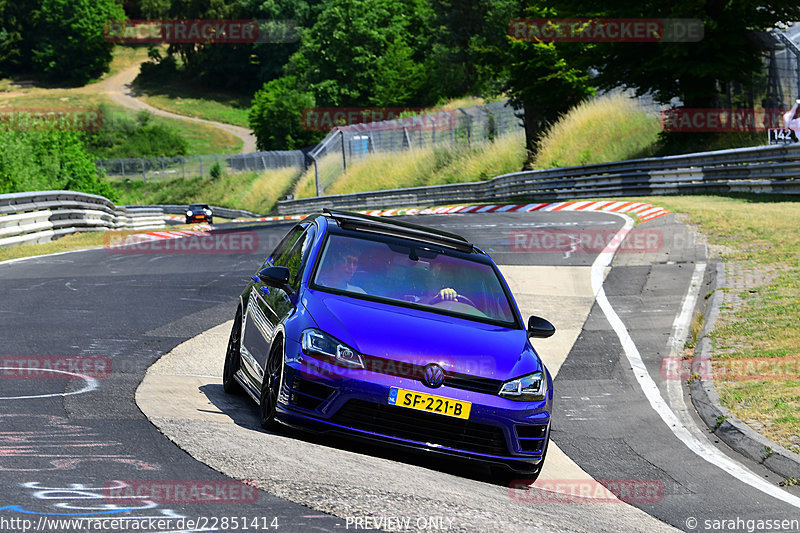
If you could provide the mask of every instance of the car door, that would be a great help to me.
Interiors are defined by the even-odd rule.
[[[262,267],[275,266],[284,266],[290,269],[289,283],[293,290],[287,291],[280,288],[268,286],[259,281],[253,284],[243,318],[242,359],[243,363],[242,367],[254,388],[260,388],[267,357],[277,326],[296,308],[292,293],[297,291],[305,258],[313,235],[310,225],[300,225],[291,230]]]

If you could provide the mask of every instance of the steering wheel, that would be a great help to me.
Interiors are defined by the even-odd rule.
[[[429,305],[434,305],[441,302],[446,301],[454,301],[465,304],[469,305],[477,309],[479,309],[477,305],[470,299],[468,297],[457,294],[453,300],[446,300],[440,295],[442,294],[438,294],[432,298]]]

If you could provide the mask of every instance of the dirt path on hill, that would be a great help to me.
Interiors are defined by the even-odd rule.
[[[239,138],[244,142],[240,153],[249,153],[257,151],[255,136],[249,129],[237,126],[214,121],[181,115],[162,110],[145,103],[140,97],[139,93],[133,88],[132,84],[139,71],[140,64],[135,64],[106,79],[94,84],[87,86],[81,89],[105,93],[115,102],[125,107],[136,110],[145,110],[155,115],[171,118],[207,124],[227,132]]]

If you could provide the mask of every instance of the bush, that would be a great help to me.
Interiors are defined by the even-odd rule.
[[[253,103],[248,115],[250,126],[257,138],[257,145],[260,150],[286,150],[299,149],[316,143],[324,137],[325,132],[312,131],[303,127],[302,120],[303,109],[313,108],[316,104],[311,92],[302,92],[296,88],[296,78],[288,76],[268,82],[254,95]]]
[[[219,179],[222,175],[222,168],[219,162],[217,161],[211,166],[210,171],[210,177],[215,180]]]
[[[112,200],[116,200],[116,194],[98,173],[92,157],[84,148],[80,133],[72,131],[0,131],[0,193],[9,193],[42,190],[70,190],[102,195]]]
[[[151,114],[145,111],[140,111],[134,118],[129,115],[110,111],[108,107],[100,105],[100,111],[103,117],[102,127],[97,131],[86,132],[85,139],[87,150],[97,159],[140,157],[168,157],[178,155],[186,155],[188,151],[188,143],[178,132],[171,128],[162,124],[153,122]]]

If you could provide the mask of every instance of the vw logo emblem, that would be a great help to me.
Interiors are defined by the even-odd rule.
[[[444,371],[438,364],[430,364],[424,367],[423,382],[426,385],[431,388],[436,388],[442,385],[444,378]]]

